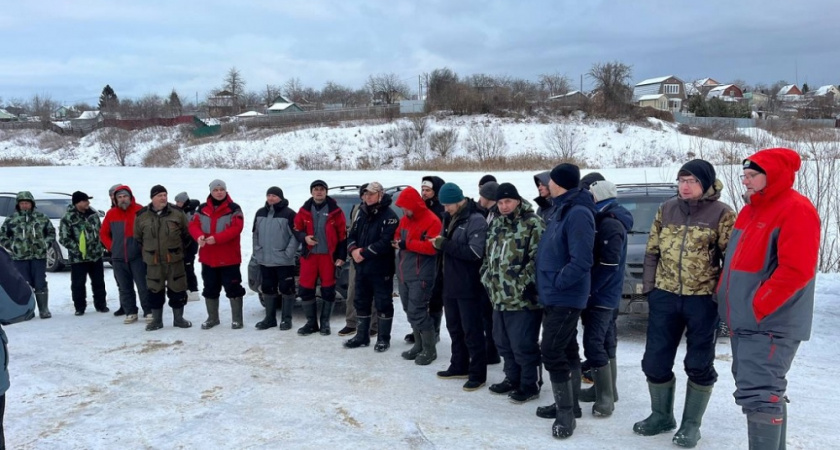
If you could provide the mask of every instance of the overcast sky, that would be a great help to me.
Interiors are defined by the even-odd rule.
[[[359,89],[370,74],[395,73],[416,90],[418,75],[445,66],[462,75],[484,73],[536,80],[540,74],[560,72],[571,78],[576,86],[593,63],[617,60],[633,66],[633,81],[673,74],[686,81],[710,76],[721,82],[742,79],[751,84],[786,80],[815,86],[840,83],[840,0],[781,1],[567,0],[480,1],[476,0],[246,0],[242,1],[220,0],[43,0],[35,1],[5,1],[0,9],[0,95],[4,104],[14,98],[28,99],[34,94],[46,94],[60,103],[96,102],[104,84],[110,84],[120,98],[137,98],[150,93],[166,96],[174,87],[182,97],[202,99],[221,83],[229,68],[238,67],[246,82],[246,90],[262,90],[266,84],[280,85],[295,76],[306,86],[320,89],[328,80]]]

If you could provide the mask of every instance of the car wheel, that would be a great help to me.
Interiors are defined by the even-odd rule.
[[[49,272],[57,272],[62,270],[64,266],[61,260],[61,253],[58,244],[54,244],[49,247],[47,251],[46,264],[46,270]]]

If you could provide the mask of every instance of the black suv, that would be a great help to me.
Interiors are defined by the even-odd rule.
[[[630,212],[634,220],[633,228],[628,232],[628,244],[624,283],[619,311],[622,314],[648,314],[648,307],[646,296],[642,292],[643,265],[646,246],[652,224],[660,205],[665,201],[676,196],[678,192],[678,185],[670,183],[661,184],[617,184],[617,202]]]

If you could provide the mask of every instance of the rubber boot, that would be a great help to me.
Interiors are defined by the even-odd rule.
[[[297,333],[304,336],[312,334],[319,331],[317,313],[317,304],[315,300],[307,300],[302,302],[302,307],[304,311],[307,321],[305,325],[298,329]]]
[[[157,330],[163,328],[162,317],[162,308],[157,309],[152,309],[152,317],[153,315],[152,322],[147,324],[145,330],[148,331],[152,331]]]
[[[637,434],[645,436],[650,436],[673,430],[676,426],[676,422],[673,413],[675,389],[675,377],[668,382],[659,384],[648,382],[649,391],[651,399],[651,407],[652,413],[645,420],[635,423],[632,430]]]
[[[688,381],[687,386],[685,405],[680,427],[672,440],[673,443],[679,446],[687,448],[694,448],[701,437],[700,429],[702,418],[706,409],[712,393],[713,386],[704,386]]]
[[[610,368],[613,388],[612,387],[613,397],[613,401],[614,403],[619,401],[619,397],[617,389],[617,365],[616,358],[610,358],[609,361]]]
[[[443,312],[437,312],[435,313],[430,313],[430,317],[432,318],[434,323],[435,337],[435,342],[440,342],[440,332],[443,314]]]
[[[434,329],[429,329],[427,330],[420,331],[419,336],[422,343],[422,351],[415,359],[415,364],[423,366],[431,364],[431,362],[435,361],[437,357],[436,348],[436,338]]]
[[[422,352],[423,348],[423,344],[421,339],[419,330],[412,326],[413,331],[412,335],[414,339],[412,341],[414,344],[412,348],[406,351],[401,354],[402,358],[408,360],[415,360],[418,355]]]
[[[296,299],[295,294],[284,294],[281,298],[282,305],[281,306],[281,321],[279,325],[279,330],[290,330],[292,327],[292,320],[293,310]]]
[[[244,327],[243,320],[243,297],[235,297],[229,299],[230,301],[232,318],[231,327],[233,329],[240,329]]]
[[[377,352],[383,352],[387,351],[390,347],[390,343],[391,333],[393,318],[380,317],[378,317],[379,324],[379,328],[377,337],[377,341],[373,349]]]
[[[557,411],[556,417],[552,429],[552,434],[555,438],[563,439],[571,437],[576,426],[573,408],[574,399],[573,398],[573,389],[571,380],[561,383],[551,383]]]
[[[579,365],[571,369],[571,378],[573,398],[573,414],[575,418],[582,418],[582,411],[580,407],[579,400],[581,393],[581,369]],[[555,419],[557,412],[555,403],[547,406],[538,407],[536,411],[536,415],[541,418],[550,419]],[[542,370],[540,366],[540,371]]]
[[[46,290],[35,292],[35,297],[39,312],[39,317],[42,319],[47,319],[52,317],[48,307],[48,291]]]
[[[346,348],[352,348],[365,347],[369,346],[370,342],[369,329],[370,331],[371,316],[361,317],[363,316],[357,316],[357,331],[354,337],[346,341],[343,345]]]
[[[172,308],[174,318],[173,323],[173,327],[184,328],[190,328],[193,324],[189,321],[184,319],[183,315],[184,313],[184,307],[178,308]]]
[[[326,336],[331,334],[330,323],[331,316],[334,308],[334,301],[322,301],[322,308],[320,316],[320,335]]]
[[[612,381],[613,403],[618,402],[618,398],[617,383],[616,379],[617,375],[617,366],[615,357],[609,360],[609,364],[611,375]],[[594,386],[581,390],[579,398],[580,401],[589,403],[591,402],[595,402],[596,398],[596,392]]]
[[[748,424],[749,450],[772,450],[780,448],[782,444],[781,435],[782,437],[784,416],[776,416],[771,414],[761,413],[751,413],[747,415]]]
[[[278,296],[276,295],[268,294],[264,294],[263,298],[265,305],[265,318],[254,326],[259,330],[264,330],[278,326],[277,325],[276,315]]]
[[[592,408],[593,415],[598,416],[610,416],[614,410],[614,404],[612,388],[613,385],[609,365],[592,368],[592,371],[596,396],[595,403]]]
[[[205,329],[210,329],[220,324],[219,315],[219,298],[205,298],[206,309],[208,313],[208,317],[205,322],[202,323],[201,328],[207,330]]]

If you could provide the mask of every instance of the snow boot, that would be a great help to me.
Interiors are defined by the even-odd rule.
[[[613,384],[611,378],[611,372],[608,364],[601,367],[593,367],[592,372],[596,394],[595,403],[592,408],[593,415],[598,416],[610,416],[614,410],[614,403],[612,389]]]
[[[184,328],[190,328],[193,324],[189,321],[184,319],[183,315],[184,311],[184,307],[178,308],[172,308],[174,318],[173,323],[173,327]]]
[[[785,448],[785,444],[782,440],[782,433],[787,431],[783,427],[785,418],[784,415],[780,416],[764,413],[755,412],[747,415],[749,447],[750,450],[773,450]]]
[[[412,348],[406,351],[401,354],[402,358],[408,360],[415,360],[418,355],[422,352],[423,348],[423,344],[421,339],[419,330],[413,326],[412,341],[414,344]]]
[[[145,331],[152,331],[157,330],[163,328],[162,317],[162,307],[157,309],[152,309],[152,314],[153,318],[151,323],[147,324]]]
[[[330,323],[331,316],[334,308],[334,301],[322,301],[322,308],[320,316],[320,335],[326,336],[331,334]]]
[[[379,328],[377,337],[377,341],[373,349],[377,352],[383,352],[387,351],[390,347],[390,343],[391,333],[393,318],[380,317],[378,318],[379,324]]]
[[[618,396],[616,379],[617,373],[616,358],[609,359],[609,366],[611,374],[613,398],[613,403],[618,402]],[[591,403],[596,401],[596,391],[594,386],[581,390],[579,400],[581,402]]]
[[[414,360],[416,365],[428,365],[437,359],[436,346],[436,338],[434,329],[429,329],[420,331],[419,336],[422,343],[422,350]]]
[[[573,405],[573,414],[575,418],[582,418],[582,411],[580,407],[579,400],[581,392],[581,370],[579,366],[571,368],[571,377]],[[537,407],[536,414],[538,417],[548,419],[556,419],[557,410],[555,404],[547,405],[547,406]],[[540,366],[540,374],[542,370]]]
[[[619,401],[619,397],[617,389],[617,365],[616,358],[610,358],[609,361],[613,387],[612,389],[613,395],[613,401],[614,403]]]
[[[215,298],[205,298],[206,309],[208,313],[208,317],[205,322],[202,323],[201,328],[207,330],[205,329],[210,329],[220,324],[219,315],[219,297]]]
[[[306,300],[302,302],[302,307],[306,316],[307,320],[305,325],[297,330],[297,334],[305,336],[319,331],[317,313],[317,302],[313,299],[311,300]]]
[[[635,423],[632,430],[637,434],[645,436],[651,436],[676,429],[676,423],[673,412],[675,389],[675,378],[672,378],[669,382],[658,384],[648,381],[649,392],[651,399],[651,408],[652,412],[650,416],[642,421]]]
[[[551,382],[557,412],[554,423],[552,426],[552,434],[555,438],[564,439],[572,436],[574,430],[576,425],[573,409],[573,389],[571,380],[567,380],[566,382],[558,383]]]
[[[240,329],[244,327],[243,320],[243,297],[235,297],[229,299],[230,301],[232,318],[231,327],[233,329]]]
[[[281,298],[281,321],[279,325],[279,330],[290,330],[292,327],[292,320],[293,310],[296,299],[295,294],[284,294]]]
[[[680,447],[691,448],[695,447],[701,436],[700,429],[701,421],[706,409],[712,393],[713,386],[704,386],[688,381],[687,386],[685,405],[680,427],[671,441]]]
[[[42,319],[47,319],[52,317],[48,307],[48,293],[47,289],[42,291],[35,291],[35,297],[39,312],[39,317]]]
[[[443,314],[443,312],[437,312],[435,313],[430,313],[430,317],[432,318],[434,323],[435,337],[435,342],[440,342],[440,332]]]
[[[369,316],[365,317],[357,316],[357,331],[354,337],[344,342],[343,346],[346,348],[368,347],[370,343],[370,338],[369,333],[371,317]]]
[[[278,326],[277,325],[276,315],[278,295],[264,294],[263,297],[265,305],[265,318],[254,326],[259,330],[264,330]]]

